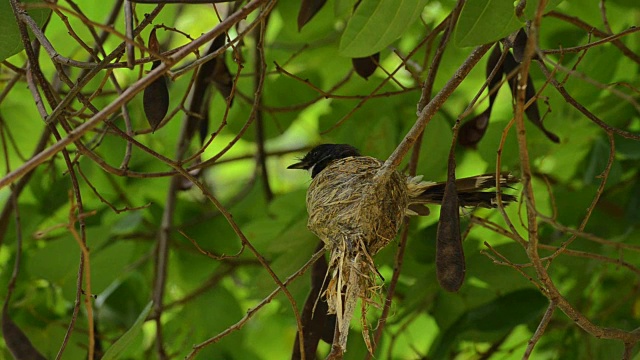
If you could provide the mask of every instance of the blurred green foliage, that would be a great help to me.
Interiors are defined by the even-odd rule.
[[[340,55],[353,1],[330,0],[299,33],[295,21],[300,4],[296,1],[279,1],[270,16],[264,41],[267,71],[262,102],[268,180],[257,176],[255,123],[219,163],[205,169],[200,179],[227,208],[240,228],[282,281],[299,269],[312,256],[318,240],[306,229],[305,191],[309,175],[285,169],[309,147],[322,142],[351,143],[366,154],[386,159],[414,123],[422,86],[413,76],[424,79],[432,53],[421,48],[390,82],[380,68],[367,81],[352,74],[351,59]],[[463,231],[471,227],[464,244],[467,261],[467,279],[459,294],[444,293],[435,281],[435,237],[438,208],[431,208],[432,216],[412,221],[402,271],[377,359],[454,358],[520,359],[549,302],[515,269],[493,263],[484,241],[516,265],[528,263],[524,249],[514,241],[472,223],[470,214],[463,218]],[[122,359],[156,359],[154,324],[137,321],[152,297],[157,236],[161,228],[170,177],[135,178],[107,173],[91,160],[82,156],[77,164],[89,181],[81,180],[91,271],[90,276],[99,346],[105,351],[121,338]],[[247,248],[239,256],[217,261],[202,254],[189,239],[210,253],[232,255],[242,249],[240,240],[226,220],[195,186],[179,193],[172,221],[163,324],[166,354],[181,359],[196,345],[228,328],[278,286]],[[598,325],[632,330],[640,323],[638,287],[640,235],[640,144],[615,135],[615,153],[606,186],[584,230],[591,238],[578,237],[569,248],[586,256],[561,255],[547,265],[553,281],[571,304]],[[46,358],[56,357],[74,307],[80,249],[67,228],[71,182],[62,156],[38,167],[18,201],[23,244],[21,270],[8,312]],[[611,151],[608,135],[571,106],[549,85],[542,91],[539,104],[546,126],[562,139],[554,145],[535,127],[527,123],[527,143],[535,176],[533,180],[538,212],[574,230],[580,226],[601,182]],[[640,134],[640,114],[638,110],[639,65],[608,42],[582,53],[551,57],[579,74],[569,78],[564,87],[579,102],[610,125]],[[289,359],[297,327],[289,300],[281,293],[240,329],[200,352],[200,359]],[[479,64],[426,127],[417,171],[429,180],[444,180],[453,124],[485,82],[484,65]],[[437,92],[469,54],[468,46],[496,40],[518,27],[510,12],[488,12],[495,3],[471,1],[462,13],[454,42],[447,46],[434,86]],[[5,167],[13,170],[29,158],[44,127],[23,78],[1,101],[0,121]],[[210,130],[227,122],[201,157],[205,160],[224,148],[246,123],[253,106],[253,37],[247,37],[238,49],[245,63],[227,62],[233,75],[241,71],[236,99],[226,118],[223,96],[214,93],[209,110]],[[557,309],[534,352],[533,359],[602,359],[622,355],[622,343],[593,339]],[[458,177],[495,171],[501,137],[513,114],[511,95],[505,86],[499,93],[487,132],[476,150],[457,148]],[[453,9],[453,1],[430,1],[416,21],[408,21],[381,46],[380,62],[388,73],[400,65],[397,54],[407,55]],[[167,5],[153,23],[174,27],[194,38],[218,24],[212,5]],[[543,50],[583,45],[592,40],[589,33],[555,17],[543,17],[539,44]],[[173,159],[184,110],[154,133],[136,135],[135,139],[162,155]],[[125,153],[126,141],[101,128],[83,138],[107,164],[118,167]],[[4,300],[16,255],[16,223],[10,216],[0,249],[0,295]],[[59,53],[84,61],[82,48],[71,38],[59,16],[52,16],[45,33]],[[604,30],[598,2],[553,2],[551,8]],[[607,1],[607,13],[614,34],[636,24],[640,13],[634,1]],[[86,313],[83,306],[62,359],[85,359],[88,342]],[[145,173],[168,171],[170,167],[134,146],[128,170]],[[502,147],[501,169],[519,175],[520,161],[514,126]],[[539,241],[544,245],[559,247],[571,234],[540,220]],[[96,23],[102,22],[115,2],[78,0],[77,5]],[[345,359],[362,359],[367,351],[355,320]],[[389,285],[397,247],[395,241],[375,258]],[[179,106],[188,90],[190,75],[170,81],[171,110]],[[136,131],[147,129],[140,95],[126,105]],[[525,205],[515,204],[505,210],[517,231],[526,235]],[[308,273],[287,287],[300,309],[309,289]],[[116,69],[114,74],[125,88],[149,70],[149,64],[143,69]],[[172,49],[190,41],[176,32],[158,31],[159,40]],[[114,100],[115,90],[109,81],[92,103],[100,108]],[[90,33],[80,19],[70,16],[70,24],[87,43],[93,43]],[[473,215],[507,226],[498,211],[478,210]],[[470,7],[479,6],[510,30],[497,33],[492,18],[481,17]],[[636,54],[640,53],[638,33],[619,39]],[[538,90],[546,81],[535,63],[530,71]],[[134,9],[139,19],[154,8],[140,3]],[[45,75],[52,79],[56,71],[48,61],[41,61]],[[19,68],[26,60],[23,52],[7,59]],[[375,41],[365,30],[358,53]],[[4,86],[13,72],[3,65],[0,82]],[[267,181],[275,196],[268,202],[262,188]],[[113,49],[122,40],[111,36],[103,47]],[[607,88],[627,92],[634,102],[624,100]],[[0,201],[7,205],[11,191],[0,188]],[[0,338],[0,358],[12,357]],[[88,93],[100,86],[100,76],[87,85]],[[531,267],[522,266],[524,274],[536,277]],[[124,32],[121,14],[114,29]],[[295,77],[276,71],[276,62]],[[482,111],[488,102],[482,99],[474,113]],[[374,324],[380,311],[371,311],[370,319]],[[122,117],[116,118],[115,125],[124,130]],[[403,7],[425,2],[403,1]],[[194,139],[190,154],[200,148]],[[560,70],[555,76],[560,81],[566,74]],[[320,349],[323,356],[329,349],[325,343]]]

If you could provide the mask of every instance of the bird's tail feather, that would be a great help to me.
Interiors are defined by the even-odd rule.
[[[456,180],[456,189],[458,193],[459,203],[461,207],[478,207],[493,208],[497,207],[498,203],[497,198],[499,194],[495,191],[482,191],[484,190],[496,187],[496,179],[495,172],[491,174],[485,174]],[[445,182],[436,183],[422,182],[420,177],[410,178],[408,182],[410,203],[415,204],[441,204],[444,196]],[[502,172],[499,179],[501,188],[511,188],[510,185],[518,182],[519,180],[508,172]],[[518,200],[515,196],[501,193],[502,202],[506,204]]]

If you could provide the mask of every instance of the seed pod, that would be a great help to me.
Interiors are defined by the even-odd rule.
[[[352,58],[352,64],[354,69],[358,75],[365,79],[366,79],[374,73],[379,63],[380,54],[379,52],[374,54],[367,57],[361,58]]]
[[[162,76],[155,80],[144,90],[143,97],[143,106],[146,117],[153,131],[157,129],[161,122],[167,114],[170,100],[169,95],[168,88],[165,76]],[[152,70],[158,67],[162,62],[158,60],[153,62]]]

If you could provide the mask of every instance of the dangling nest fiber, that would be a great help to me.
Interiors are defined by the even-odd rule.
[[[408,205],[407,178],[396,172],[386,181],[379,184],[373,183],[375,175],[382,165],[382,161],[369,157],[349,157],[335,161],[317,175],[312,182],[307,193],[307,208],[309,213],[308,228],[320,238],[330,252],[329,269],[333,269],[325,295],[329,306],[329,312],[337,315],[339,334],[338,344],[345,352],[349,326],[358,298],[362,299],[363,314],[362,321],[365,342],[371,352],[368,328],[364,315],[369,304],[375,304],[381,289],[376,285],[377,273],[372,257],[395,237]]]

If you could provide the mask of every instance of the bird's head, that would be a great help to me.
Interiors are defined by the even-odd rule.
[[[289,166],[288,169],[301,169],[308,170],[313,178],[334,160],[342,159],[347,157],[360,156],[359,151],[353,146],[346,144],[322,144],[315,147],[296,163]]]

